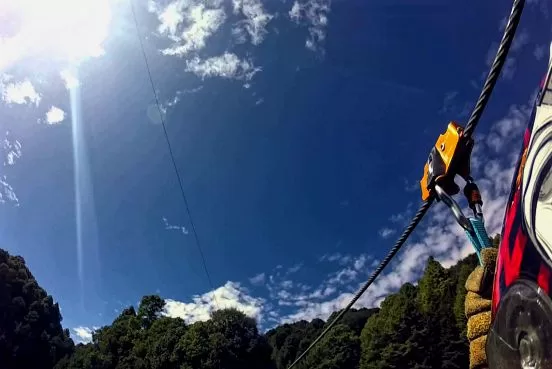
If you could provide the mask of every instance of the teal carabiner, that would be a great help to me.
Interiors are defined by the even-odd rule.
[[[444,190],[439,186],[435,184],[435,189],[437,194],[437,198],[445,203],[451,210],[457,222],[464,230],[466,234],[477,254],[480,264],[482,264],[481,256],[481,252],[484,248],[491,247],[492,245],[491,241],[486,231],[482,214],[479,206],[477,213],[475,213],[475,217],[466,217],[463,213],[460,207],[452,197]]]

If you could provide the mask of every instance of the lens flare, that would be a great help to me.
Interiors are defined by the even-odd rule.
[[[85,261],[85,251],[86,249],[87,263],[91,269],[96,271],[99,266],[98,252],[97,223],[94,200],[92,179],[90,169],[81,109],[80,85],[76,84],[69,89],[70,94],[71,117],[73,152],[74,180],[75,201],[77,266],[81,293],[81,301],[84,307],[84,295],[86,278],[84,265]],[[77,71],[73,70],[71,75],[78,76]],[[91,277],[91,281],[95,280]]]
[[[11,19],[9,30],[4,30],[0,24],[0,71],[6,70],[15,64],[28,58],[36,58],[74,65],[89,58],[103,55],[104,50],[102,45],[108,35],[111,18],[111,9],[109,0],[9,0],[0,2],[0,14],[4,14],[7,19]]]

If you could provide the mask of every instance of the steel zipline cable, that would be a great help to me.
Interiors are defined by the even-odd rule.
[[[511,12],[501,41],[498,48],[497,53],[489,71],[480,95],[464,129],[464,137],[471,138],[472,134],[476,127],[489,100],[498,79],[503,66],[507,58],[508,52],[513,41],[516,30],[520,20],[525,0],[514,0]]]
[[[422,205],[414,216],[410,223],[405,229],[400,237],[366,282],[347,305],[328,325],[303,353],[287,368],[290,369],[296,365],[324,336],[342,317],[357,301],[375,280],[400,249],[404,243],[429,209],[434,199],[432,196],[428,201],[422,203]]]
[[[514,0],[511,13],[496,55],[482,89],[481,93],[464,130],[463,138],[470,139],[476,127],[489,100],[505,62],[520,20],[525,0]],[[432,196],[421,205],[419,209],[394,245],[369,278],[353,298],[328,325],[304,352],[303,351],[287,369],[293,368],[327,333],[345,314],[352,307],[375,280],[404,244],[412,232],[427,212],[436,197]]]
[[[140,46],[145,65],[157,107],[159,113],[164,135],[172,165],[176,176],[180,191],[190,223],[195,242],[199,252],[203,267],[205,273],[210,287],[213,292],[213,300],[218,309],[218,305],[211,277],[207,267],[206,261],[192,216],[186,194],[184,188],[182,179],[177,166],[167,130],[163,112],[162,111],[158,95],[156,90],[147,56],[145,50],[143,40],[141,35],[137,18],[133,2],[133,0],[129,0],[132,13]]]

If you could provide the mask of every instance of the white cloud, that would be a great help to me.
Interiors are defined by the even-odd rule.
[[[404,211],[394,214],[389,217],[389,221],[393,223],[397,224],[401,226],[405,226],[408,223],[409,219],[413,213],[413,204],[414,203],[410,202]]]
[[[252,60],[241,59],[237,56],[235,54],[226,52],[222,55],[202,60],[197,57],[186,61],[186,71],[194,73],[203,79],[207,77],[212,77],[216,76],[229,79],[233,79],[250,81],[257,72],[261,71],[261,68],[255,67],[251,61]]]
[[[334,253],[336,254],[325,255],[319,260],[323,261],[334,262],[342,267],[330,273],[319,285],[314,288],[305,284],[287,279],[281,279],[278,274],[269,276],[266,286],[269,292],[270,298],[276,300],[278,306],[283,306],[291,308],[307,309],[311,306],[322,303],[325,299],[334,294],[340,289],[352,284],[356,286],[357,281],[364,278],[367,274],[364,270],[366,262],[372,258],[364,253],[356,257]],[[275,318],[281,316],[280,312],[277,313],[273,312],[271,317]]]
[[[63,110],[55,106],[52,106],[46,114],[46,123],[52,125],[61,123],[65,118],[66,114]]]
[[[160,24],[158,28],[159,33],[167,36],[173,43],[171,47],[161,50],[164,55],[185,56],[191,52],[198,51],[204,48],[208,39],[215,33],[226,20],[226,14],[220,2],[216,1],[207,2],[184,0],[177,0],[170,3],[163,8],[159,8],[155,3],[150,2],[149,10],[157,15]]]
[[[239,36],[242,34],[239,29],[245,29],[250,36],[252,44],[257,45],[261,43],[267,33],[266,26],[274,16],[266,13],[260,0],[233,0],[233,5],[234,13],[237,14],[241,13],[246,19],[237,23],[232,32]],[[243,40],[243,35],[240,39]]]
[[[260,285],[264,284],[265,280],[265,273],[261,273],[249,279],[250,283],[254,285]]]
[[[529,43],[529,35],[528,30],[524,29],[522,30],[517,32],[512,43],[510,51],[515,53],[519,51],[525,46]]]
[[[413,192],[420,191],[420,184],[418,179],[411,181],[405,178],[404,179],[404,190],[407,192]]]
[[[378,234],[384,239],[386,239],[396,233],[396,230],[389,228],[386,227],[379,230]]]
[[[501,72],[501,76],[506,80],[512,80],[515,74],[516,68],[516,59],[513,57],[509,57],[506,61]]]
[[[338,252],[339,253],[327,254],[326,254],[321,257],[320,257],[319,261],[337,262],[341,265],[344,265],[350,262],[352,258],[350,255],[345,255]]]
[[[17,140],[12,140],[10,137],[10,133],[6,131],[5,137],[2,143],[2,147],[5,155],[4,166],[11,166],[15,164],[16,160],[20,158],[22,154],[22,147],[21,143]]]
[[[80,82],[76,76],[74,72],[68,69],[65,69],[60,72],[60,76],[64,83],[67,89],[71,89],[80,86]]]
[[[356,259],[354,261],[354,268],[358,271],[359,271],[364,268],[364,267],[366,263],[369,259],[370,258],[365,255],[361,255]]]
[[[27,79],[26,79],[21,82],[14,82],[4,83],[2,82],[11,79],[5,75],[0,81],[0,89],[2,93],[2,100],[9,104],[35,104],[35,107],[39,105],[41,98],[41,94],[37,93],[32,83]]]
[[[299,263],[292,266],[293,267],[288,268],[286,274],[291,274],[295,273],[299,271],[303,265],[303,263]]]
[[[465,117],[469,114],[472,104],[466,101],[462,103],[458,103],[459,91],[450,91],[446,92],[443,100],[443,105],[438,113],[457,118]],[[410,190],[412,191],[420,189],[419,183],[420,182],[416,181],[410,185]]]
[[[99,327],[93,327],[91,328],[83,326],[78,326],[80,327],[72,328],[72,335],[76,342],[86,344],[92,342],[93,334],[95,330],[99,329]]]
[[[173,225],[169,224],[168,220],[164,217],[162,219],[166,230],[176,230],[180,232],[185,235],[188,235],[189,233],[189,232],[186,227],[179,225]]]
[[[219,309],[230,308],[234,308],[241,311],[248,316],[254,318],[261,323],[262,317],[262,313],[265,300],[261,298],[251,297],[247,292],[239,283],[228,281],[225,285],[202,295],[197,295],[192,298],[192,302],[183,302],[170,299],[165,299],[164,315],[172,317],[179,317],[183,319],[188,323],[208,320],[212,312]]]
[[[289,280],[285,280],[280,284],[281,288],[285,289],[289,289],[293,288],[293,281]]]
[[[340,285],[354,280],[357,276],[357,271],[351,268],[345,268],[333,274],[334,275],[327,280],[327,284],[332,285]]]
[[[501,72],[501,78],[508,80],[512,80],[515,74],[517,61],[517,56],[530,42],[529,32],[524,28],[523,30],[519,31],[513,41],[506,60]],[[495,58],[499,46],[499,42],[493,42],[487,52],[485,63],[487,67],[491,66]],[[488,70],[485,70],[481,75],[482,80],[486,78]]]
[[[4,140],[2,142],[2,148],[4,156],[4,167],[13,166],[22,155],[22,145],[18,140],[11,138],[9,131],[6,131]],[[17,207],[19,204],[19,200],[12,186],[8,181],[7,175],[4,174],[0,179],[0,204],[11,203]]]
[[[310,50],[315,51],[321,50],[320,44],[324,42],[326,37],[326,29],[328,22],[328,17],[330,10],[330,0],[310,0],[302,1],[296,0],[293,4],[288,14],[292,21],[298,24],[304,22],[307,24],[309,35],[304,45]]]
[[[17,206],[19,205],[19,200],[15,192],[12,187],[7,181],[7,177],[5,174],[0,180],[0,203],[5,203],[10,202]]]

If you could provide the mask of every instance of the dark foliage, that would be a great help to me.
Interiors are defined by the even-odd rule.
[[[163,316],[164,300],[156,295],[144,296],[137,310],[132,307],[125,309],[111,324],[96,331],[90,344],[74,346],[67,332],[62,330],[59,308],[36,282],[21,257],[13,257],[0,249],[0,367],[30,369],[51,368],[66,369],[286,369],[313,341],[328,323],[318,319],[281,325],[263,334],[259,333],[256,322],[237,310],[229,309],[214,312],[209,320],[188,325],[182,319]],[[448,368],[468,368],[468,348],[465,336],[465,320],[463,309],[465,280],[478,261],[473,254],[447,270],[431,257],[417,286],[406,284],[396,293],[386,297],[379,309],[351,309],[341,320],[298,365],[298,369],[327,369]],[[328,320],[333,319],[338,312],[334,312]]]
[[[73,348],[73,343],[69,336],[69,332],[62,329],[61,323],[62,319],[58,304],[53,302],[53,298],[42,289],[26,266],[23,258],[18,256],[11,256],[5,251],[0,248],[0,366],[7,369],[18,368],[31,368],[35,369],[52,368],[54,364],[70,353]]]

